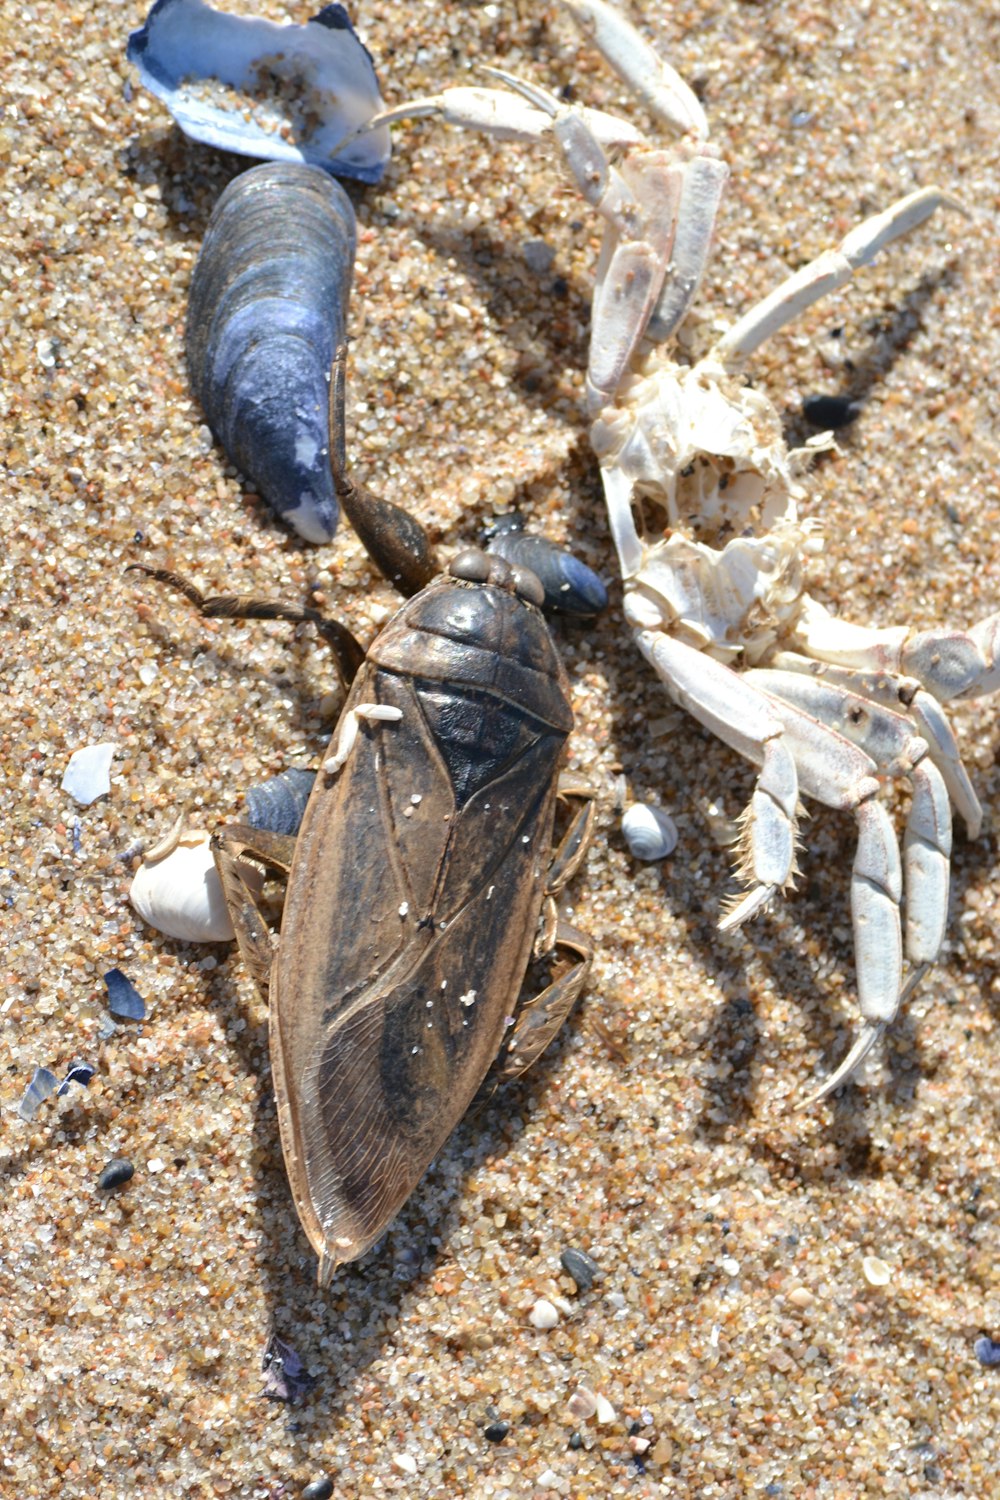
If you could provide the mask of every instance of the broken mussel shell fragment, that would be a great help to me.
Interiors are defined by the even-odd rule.
[[[68,1093],[72,1084],[86,1087],[94,1076],[95,1069],[87,1063],[78,1060],[71,1063],[62,1084],[51,1070],[43,1066],[36,1067],[17,1107],[17,1114],[25,1122],[33,1121],[41,1105],[52,1096],[60,1097]]]
[[[189,942],[221,942],[233,940],[234,933],[221,883],[214,864],[210,834],[203,830],[184,830],[178,834],[172,848],[160,858],[144,860],[133,880],[129,894],[131,905],[149,925],[166,936]],[[255,867],[249,867],[248,879],[253,882]]]
[[[335,349],[344,336],[356,244],[356,224],[352,203],[338,183],[317,168],[285,162],[255,166],[231,182],[214,209],[191,281],[185,348],[191,384],[213,433],[232,462],[283,521],[311,543],[324,543],[334,535],[338,513],[329,458],[329,373]]]
[[[311,163],[337,174],[372,184],[380,179],[391,154],[388,126],[357,137],[355,133],[381,109],[382,103],[372,58],[356,35],[342,5],[330,4],[303,25],[281,24],[223,13],[200,0],[156,0],[143,27],[129,36],[126,56],[137,68],[143,85],[166,105],[182,132],[198,142],[262,160]]]
[[[294,836],[298,831],[317,774],[315,770],[291,768],[280,774],[248,789],[245,795],[248,811],[248,824],[259,830]]]
[[[529,568],[540,579],[545,595],[544,609],[574,618],[589,619],[605,609],[608,601],[607,591],[600,577],[570,551],[544,537],[525,533],[523,519],[516,511],[496,517],[484,530],[482,538],[488,552],[502,557],[514,566]]]

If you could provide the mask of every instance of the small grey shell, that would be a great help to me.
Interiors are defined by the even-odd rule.
[[[639,860],[650,862],[660,860],[674,851],[678,841],[678,832],[673,819],[667,814],[656,808],[644,803],[636,803],[627,808],[622,819],[622,831],[632,855]]]
[[[245,794],[250,825],[259,830],[291,835],[297,834],[316,776],[316,771],[296,768],[290,769],[247,790]]]
[[[336,530],[337,510],[329,462],[328,380],[334,349],[344,334],[356,243],[356,224],[352,204],[341,187],[319,168],[278,162],[259,166],[237,177],[223,193],[213,213],[192,278],[186,333],[186,349],[191,385],[224,452],[284,521],[310,542],[327,542]]]
[[[524,533],[522,516],[513,512],[496,518],[484,532],[487,551],[502,557],[512,565],[529,568],[540,579],[545,595],[544,610],[586,620],[604,610],[608,603],[607,590],[598,575],[569,551],[544,537]]]

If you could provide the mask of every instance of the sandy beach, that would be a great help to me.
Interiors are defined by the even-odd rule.
[[[957,824],[945,952],[858,1078],[831,1101],[799,1107],[848,1048],[858,1017],[848,895],[857,829],[851,817],[808,805],[797,891],[737,935],[716,931],[733,880],[726,834],[752,792],[753,771],[675,707],[631,643],[583,407],[589,309],[601,230],[552,154],[423,122],[396,128],[393,160],[378,187],[349,186],[360,230],[350,329],[349,450],[358,477],[416,512],[445,548],[474,540],[490,515],[518,503],[532,526],[568,543],[609,582],[612,606],[593,627],[557,626],[577,713],[569,765],[598,789],[598,836],[567,907],[598,947],[590,983],[575,1014],[537,1069],[462,1124],[380,1244],[321,1293],[282,1165],[262,1006],[231,945],[185,946],[146,929],[126,901],[134,867],[181,809],[207,830],[244,815],[244,790],[291,765],[316,765],[338,710],[325,649],[292,625],[210,622],[124,569],[133,562],[174,567],[212,589],[304,603],[311,588],[368,643],[395,602],[345,525],[329,547],[305,546],[238,480],[189,392],[182,342],[190,276],[214,202],[245,161],[187,141],[125,60],[125,36],[145,18],[140,4],[39,2],[0,17],[0,152],[6,163],[0,262],[3,657],[0,1062],[0,1497],[120,1500],[136,1496],[289,1500],[326,1474],[335,1497],[819,1499],[996,1494],[1000,1449],[1000,1371],[976,1359],[976,1339],[1000,1336],[998,1024],[1000,1020],[1000,699],[961,704],[950,714],[986,818],[974,842]],[[750,371],[797,445],[813,434],[802,403],[821,393],[849,399],[858,413],[808,475],[805,510],[822,523],[826,551],[809,565],[812,593],[859,623],[963,628],[1000,608],[1000,29],[992,0],[629,2],[628,15],[698,92],[732,177],[690,337],[695,348],[859,221],[916,188],[937,182],[969,211],[940,213],[755,355]],[[467,80],[485,62],[652,126],[556,3],[364,0],[350,9],[392,103]],[[619,830],[622,803],[642,798],[671,813],[679,844],[659,865],[634,861]],[[273,1333],[294,1348],[316,1382],[295,1405],[264,1398],[261,1359]],[[82,808],[60,786],[74,750],[113,742],[110,795]],[[37,1065],[62,1078],[77,1058],[97,1071],[24,1121],[16,1109]],[[102,1036],[106,972],[118,967],[146,1000],[147,1017]],[[565,1250],[586,1252],[599,1270],[583,1290],[560,1264]],[[97,1177],[116,1156],[135,1164],[130,1183],[101,1193]],[[263,2],[258,13],[303,22],[311,12]],[[885,799],[902,829],[909,794],[890,788]],[[556,1308],[554,1327],[533,1326],[540,1299]]]

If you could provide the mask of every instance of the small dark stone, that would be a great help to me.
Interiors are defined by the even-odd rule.
[[[585,1252],[572,1248],[567,1248],[560,1254],[560,1262],[563,1268],[576,1284],[578,1291],[584,1294],[590,1290],[595,1280],[600,1274],[600,1269],[597,1263]]]
[[[568,1447],[572,1450],[576,1451],[582,1449],[583,1445],[583,1438],[579,1432],[573,1432],[568,1441]]]
[[[508,1423],[503,1421],[491,1422],[484,1430],[484,1435],[488,1442],[499,1444],[504,1441],[509,1432],[510,1428]]]
[[[329,1500],[333,1493],[333,1482],[327,1474],[307,1484],[301,1493],[301,1500]]]
[[[983,1366],[1000,1366],[1000,1342],[994,1340],[988,1336],[983,1335],[976,1340],[974,1346],[974,1352],[977,1359]]]
[[[818,428],[835,430],[848,425],[856,419],[860,409],[859,405],[842,396],[818,395],[806,398],[803,403],[803,415],[808,422]]]
[[[128,1158],[114,1158],[106,1165],[100,1174],[97,1181],[97,1188],[102,1191],[108,1191],[124,1185],[133,1177],[135,1169],[133,1164]]]

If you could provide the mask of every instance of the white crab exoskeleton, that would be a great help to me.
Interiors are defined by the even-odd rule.
[[[763,909],[794,876],[799,796],[853,812],[859,830],[851,897],[862,1027],[854,1046],[812,1099],[822,1098],[851,1076],[941,947],[947,913],[952,803],[975,838],[982,815],[941,704],[1000,688],[1000,613],[965,632],[864,628],[833,617],[804,591],[804,561],[822,547],[814,523],[798,518],[805,452],[788,453],[773,405],[739,378],[745,360],[763,341],[940,208],[961,206],[934,186],[917,190],[864,222],[749,311],[694,365],[674,360],[664,346],[690,311],[703,272],[727,169],[710,144],[703,107],[685,83],[606,0],[563,0],[579,26],[654,117],[680,138],[667,150],[616,117],[559,100],[545,90],[490,68],[505,89],[456,88],[381,114],[372,126],[428,113],[503,137],[555,143],[581,193],[606,223],[594,294],[587,385],[592,431],[625,588],[625,611],[641,649],[677,703],[760,770],[741,830],[739,875],[748,889],[731,904],[721,926],[731,929]],[[912,794],[901,859],[894,827],[878,796],[883,781],[907,777]],[[905,882],[906,926],[899,918]]]

